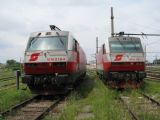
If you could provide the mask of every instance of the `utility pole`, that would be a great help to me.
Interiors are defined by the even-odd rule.
[[[96,37],[96,53],[98,53],[98,37]]]
[[[156,66],[158,61],[157,60],[157,55],[155,56],[156,58]]]
[[[145,44],[145,65],[147,61],[146,62],[147,56],[147,49]]]
[[[113,11],[113,7],[111,7],[111,36],[114,37],[114,20]]]

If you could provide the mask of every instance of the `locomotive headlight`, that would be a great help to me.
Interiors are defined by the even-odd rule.
[[[48,64],[51,68],[52,64],[52,63],[48,63]]]
[[[129,64],[134,65],[134,63],[132,62]]]

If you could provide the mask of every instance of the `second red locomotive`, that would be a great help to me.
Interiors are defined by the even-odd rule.
[[[52,30],[50,31],[42,32],[38,32],[32,33],[29,39],[27,47],[25,52],[24,59],[24,75],[22,81],[27,84],[32,92],[40,94],[51,94],[64,92],[68,89],[72,88],[75,83],[81,79],[78,78],[81,78],[85,76],[86,72],[86,56],[83,50],[76,39],[74,38],[70,32],[66,31],[62,31],[56,27],[54,26],[50,26]]]
[[[142,83],[144,78],[146,77],[145,68],[145,54],[142,47],[140,39],[135,37],[121,36],[113,36],[115,37],[110,37],[106,43],[104,44],[103,44],[98,53],[96,56],[97,66],[97,72],[100,78],[104,80],[106,83],[115,88],[137,87]]]

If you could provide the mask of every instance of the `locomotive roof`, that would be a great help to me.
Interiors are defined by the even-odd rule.
[[[57,36],[57,33],[61,36],[68,36],[69,34],[72,34],[69,31],[42,31],[42,32],[34,32],[30,34],[30,37],[45,37],[45,36]],[[56,32],[58,32],[56,33]]]
[[[111,41],[115,41],[119,40],[126,41],[124,40],[130,41],[130,40],[134,41],[132,40],[136,41],[140,41],[140,38],[138,37],[124,36],[117,36],[113,37],[109,37],[109,39],[107,40]]]

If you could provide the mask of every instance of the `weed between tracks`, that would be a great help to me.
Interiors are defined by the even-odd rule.
[[[51,115],[46,117],[45,120],[52,120],[56,119],[63,120],[81,120],[85,119],[92,120],[129,120],[130,118],[127,111],[126,112],[123,108],[122,104],[117,101],[119,100],[116,100],[118,92],[108,89],[97,77],[95,72],[93,71],[88,71],[88,74],[85,79],[83,83],[73,92],[71,94],[67,99],[65,104],[65,108],[62,110],[62,114],[57,118]]]
[[[160,116],[159,114],[160,112],[160,108],[157,106],[152,104],[152,102],[145,98],[137,92],[141,90],[129,90],[127,91],[123,91],[121,94],[121,95],[125,101],[127,105],[128,104],[130,109],[133,111],[140,120],[159,120]]]
[[[150,103],[151,102],[147,100],[143,100],[145,99],[140,95],[137,93],[137,91],[142,92],[148,95],[154,99],[160,102],[160,82],[157,82],[145,80],[144,83],[139,89],[135,90],[128,89],[128,90],[123,91],[122,95],[128,97],[128,100],[127,100],[131,106],[130,106],[133,111],[136,112],[136,113],[140,119],[145,120],[159,120],[160,116],[159,114],[160,112],[160,108],[155,105],[152,105],[152,103]],[[149,105],[148,104],[149,102]]]
[[[144,84],[140,89],[141,91],[152,94],[159,94],[160,96],[160,82],[148,81],[146,80],[145,79]]]

